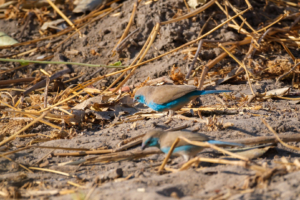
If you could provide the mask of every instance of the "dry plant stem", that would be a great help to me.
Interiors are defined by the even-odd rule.
[[[223,159],[209,158],[196,157],[185,163],[179,170],[180,171],[182,171],[188,169],[193,163],[202,162],[216,163],[221,164],[228,164],[232,165],[239,166],[246,168],[247,168],[247,163],[244,161],[231,161]]]
[[[79,31],[71,21],[61,12],[59,8],[57,8],[57,7],[51,0],[47,0],[47,1],[60,16],[73,28],[78,32]],[[80,37],[82,36],[80,32],[79,33]]]
[[[249,74],[247,69],[245,65],[245,64],[240,61],[230,52],[221,44],[219,44],[219,48],[220,46],[226,53],[227,51],[227,54],[235,60],[239,65],[243,67],[246,73],[248,80],[251,91],[254,96],[255,96],[255,94],[253,90]]]
[[[0,86],[3,86],[12,84],[16,84],[21,83],[19,84],[26,82],[31,82],[35,80],[37,78],[18,78],[20,79],[5,80],[1,80],[0,82]],[[46,77],[41,77],[44,78]]]
[[[290,29],[291,30],[300,20],[300,16],[298,16],[294,21],[291,26]],[[299,14],[299,13],[298,12],[298,14]]]
[[[199,8],[194,11],[187,14],[171,20],[163,22],[161,22],[161,25],[165,25],[171,23],[183,20],[183,19],[187,19],[196,15],[202,12],[211,6],[217,1],[215,0],[211,0],[211,1],[207,3],[203,6]]]
[[[226,52],[224,52],[221,54],[216,58],[212,61],[210,62],[206,65],[204,67],[202,71],[202,72],[201,76],[199,80],[198,89],[202,89],[202,87],[204,83],[206,74],[207,74],[208,70],[212,68],[212,67],[218,63],[228,55],[228,53]],[[233,46],[228,49],[229,53],[230,52],[234,50],[234,49],[238,47],[237,46]]]
[[[75,29],[73,28],[68,28],[54,35],[52,35],[45,37],[33,40],[20,43],[14,44],[15,45],[10,45],[0,46],[0,49],[4,49],[13,47],[22,46],[35,43],[41,41],[50,39],[55,38],[59,36],[63,35]],[[83,25],[81,25],[81,29],[82,28],[90,24],[91,23],[96,21],[106,16],[115,10],[121,7],[124,4],[121,4],[115,8],[111,10],[107,13],[94,19]]]
[[[101,6],[95,10],[91,11],[88,15],[84,16],[83,18],[74,20],[75,25],[76,24],[78,24],[82,23],[82,22],[87,20],[92,17],[98,16],[98,15],[111,10],[111,8],[108,8],[104,10],[101,10],[106,6],[104,5]]]
[[[11,58],[19,57],[29,54],[33,52],[35,52],[39,49],[38,48],[35,48],[31,49],[27,51],[21,53],[11,56]]]
[[[8,157],[7,157],[4,155],[0,155],[2,157],[8,160],[17,164],[24,169],[30,172],[31,173],[33,173],[33,171],[32,171],[23,165],[14,161]]]
[[[156,37],[157,33],[158,32],[160,28],[160,24],[158,22],[154,28],[153,33],[150,37],[151,38],[147,47],[141,56],[138,62],[136,63],[138,64],[142,61],[150,48]],[[135,69],[134,67],[128,76],[127,74],[127,77],[112,91],[114,92],[118,91],[127,81],[134,73],[137,68],[136,66]]]
[[[208,23],[215,14],[215,12],[213,12],[206,21],[200,31],[198,35],[199,38],[202,34]]]
[[[144,134],[142,134],[128,139],[126,139],[120,142],[117,146],[120,147],[123,145],[127,144],[133,141],[143,137],[146,135]]]
[[[87,151],[81,152],[65,153],[55,153],[52,155],[57,156],[82,156],[89,155],[104,154],[112,153],[114,151],[111,149],[107,149],[109,150],[101,150]]]
[[[67,183],[73,186],[80,188],[86,189],[88,187],[80,185],[71,181],[67,181]]]
[[[34,15],[34,13],[33,12],[29,12],[27,16],[26,20],[20,34],[19,39],[21,39],[23,35],[24,31],[28,25],[31,20],[31,19]],[[30,30],[30,27],[29,28]]]
[[[284,14],[283,14],[278,17],[277,16],[277,20],[276,18],[275,21],[267,26],[257,31],[258,32],[266,31],[267,29],[277,23],[281,20],[287,16],[288,16],[288,13]]]
[[[216,5],[220,8],[227,17],[227,18],[231,17],[225,9],[224,11],[224,8],[217,2],[219,1],[216,1]],[[235,25],[239,27],[239,30],[241,28],[238,23],[234,20],[231,21],[235,24]],[[248,32],[246,33],[250,35]]]
[[[246,145],[252,145],[265,144],[270,143],[274,144],[279,143],[279,142],[276,137],[270,136],[263,136],[261,137],[257,137],[241,139],[230,140],[230,142],[234,142]],[[300,134],[294,134],[292,135],[285,135],[281,136],[281,140],[284,142],[300,142]]]
[[[61,147],[57,147],[53,146],[55,147],[47,146],[28,146],[28,148],[36,148],[49,149],[53,149],[58,150],[56,149],[62,150],[77,151],[87,151],[90,149],[84,148],[75,148]]]
[[[63,129],[61,127],[51,123],[49,121],[43,120],[38,120],[41,122],[53,128],[60,130]],[[34,119],[38,119],[34,116],[26,113],[27,116]]]
[[[30,166],[36,166],[37,165],[47,157],[55,151],[55,149],[54,149],[52,150],[51,150],[47,153],[41,158],[33,164]]]
[[[70,177],[75,177],[77,176],[73,176],[68,173],[63,172],[55,170],[48,169],[35,167],[29,167],[29,169],[43,171],[54,173]]]
[[[277,78],[276,83],[277,85],[279,81],[286,76],[296,69],[300,64],[300,62],[296,64],[295,63],[294,67],[293,67],[287,72]]]
[[[300,151],[300,148],[293,146],[289,145],[282,141],[276,132],[265,120],[266,119],[261,118],[262,121],[265,125],[275,136],[278,141],[284,146],[291,149],[295,150]]]
[[[124,48],[123,47],[122,45],[133,35],[138,31],[139,31],[140,28],[138,28],[132,32],[118,44],[115,49],[118,53],[120,51]]]
[[[84,28],[91,23],[96,21],[108,15],[109,14],[122,6],[122,4],[121,4],[115,8],[110,10],[105,14],[86,23],[79,28],[79,30],[83,29]],[[53,50],[55,50],[59,47],[64,43],[69,40],[72,36],[73,36],[78,32],[73,32],[75,33],[70,34],[67,38],[53,48]]]
[[[29,93],[37,89],[45,86],[46,84],[46,79],[45,79],[41,81],[29,88],[22,94],[25,96],[29,94]],[[71,69],[67,68],[65,69],[64,69],[54,74],[50,77],[50,82],[59,77],[64,76],[62,75],[67,74],[71,72]]]
[[[253,8],[249,1],[247,0],[245,0],[246,3],[249,9],[252,10]]]
[[[133,147],[142,143],[142,139],[135,138],[137,139],[138,139],[138,140],[131,142],[120,147],[114,150],[114,152],[117,152],[125,150],[129,148]],[[139,138],[143,137],[146,135],[144,134],[140,135],[139,134]]]
[[[129,67],[129,68],[133,66],[138,60],[139,58],[142,54],[146,48],[150,41],[151,37],[151,36],[153,33],[155,29],[155,27],[154,27],[151,32],[150,35],[146,41],[144,45],[137,56],[135,58]],[[106,89],[104,92],[109,90],[111,88],[117,83],[121,80],[122,77],[126,74],[127,70],[126,70],[107,88]],[[115,90],[116,89],[112,90],[115,91]]]
[[[177,138],[173,143],[169,151],[160,167],[159,166],[158,172],[161,172],[164,168],[167,163],[167,162],[175,148],[175,146],[179,143],[180,139],[181,138]]]
[[[296,63],[296,59],[289,49],[288,48],[283,42],[280,42],[282,46],[283,46],[286,51],[291,57],[294,62],[294,65]]]
[[[190,144],[197,146],[205,147],[208,148],[206,147],[212,148],[218,151],[231,156],[235,158],[237,158],[245,161],[249,161],[249,159],[243,156],[238,155],[221,148],[216,146],[217,145],[210,144],[206,142],[204,142],[192,141],[184,137],[179,137],[179,139],[181,139]]]
[[[223,26],[225,24],[229,22],[240,15],[241,15],[248,11],[248,8],[240,13],[228,19],[219,25],[215,27],[215,28],[204,34],[200,37],[183,45],[172,50],[156,57],[143,62],[135,65],[131,67],[129,67],[123,70],[119,71],[119,73],[125,71],[132,69],[132,68],[140,66],[158,59],[174,52],[176,52],[181,49],[190,45],[196,42],[201,40],[203,38],[212,33],[216,30]]]
[[[115,161],[128,159],[132,159],[142,157],[144,157],[148,155],[157,154],[162,154],[162,152],[158,149],[152,150],[148,149],[150,150],[143,150],[145,151],[140,150],[136,150],[120,152],[110,153],[112,154],[103,155],[91,158],[92,159],[87,159],[86,164],[91,163],[103,162],[108,161]]]
[[[128,71],[128,70],[141,66],[145,64],[153,61],[163,57],[167,55],[177,51],[194,43],[200,40],[213,32],[218,29],[225,24],[231,21],[231,20],[248,11],[248,8],[240,13],[225,21],[221,24],[216,27],[203,35],[200,37],[183,45],[172,50],[154,58],[148,60],[140,63],[119,71],[110,73],[103,76],[98,77],[86,82],[84,86],[83,84],[83,87],[86,87],[104,78],[111,76]],[[76,91],[80,89],[81,88],[75,88],[74,91]],[[1,50],[1,46],[0,48]]]
[[[44,97],[44,108],[47,108],[47,104],[48,90],[49,85],[50,81],[50,79],[48,76],[46,79],[46,85],[45,90],[44,94],[45,92]]]
[[[186,76],[187,81],[188,80],[192,70],[194,67],[195,63],[197,59],[203,43],[203,40],[199,40],[201,41],[199,42],[197,50],[195,56],[191,65]]]
[[[39,113],[43,112],[50,109],[54,107],[56,107],[61,104],[68,101],[73,98],[82,93],[83,91],[83,90],[79,92],[78,93],[67,98],[59,102],[44,109],[38,112]]]
[[[257,34],[256,30],[246,21],[246,19],[241,16],[240,15],[240,19],[245,22],[246,25],[251,29],[254,34]],[[226,2],[226,4],[230,6],[233,11],[237,14],[238,13],[238,9],[233,6],[228,0],[224,1]]]
[[[18,135],[22,133],[22,132],[26,130],[31,126],[33,125],[44,117],[47,113],[46,112],[41,115],[41,116],[34,120],[32,122],[28,124],[23,128],[14,134],[12,135],[0,142],[0,146],[1,146],[8,142],[12,140]]]
[[[203,86],[205,79],[206,74],[208,73],[209,68],[206,64],[203,68],[200,78],[199,77],[198,89],[201,90]]]
[[[127,36],[132,23],[133,23],[135,15],[137,8],[137,3],[134,3],[133,5],[133,9],[131,15],[131,16],[128,23],[126,28],[125,28],[124,32],[114,48],[113,49],[113,55],[114,55],[116,50],[118,46],[126,36]]]
[[[24,147],[22,148],[8,152],[1,154],[0,156],[5,156],[16,153],[17,152],[19,152],[27,149],[30,147]]]
[[[189,13],[190,11],[189,6],[188,5],[186,1],[187,0],[184,0],[184,3],[188,11]]]
[[[39,120],[42,124],[43,123],[57,129],[61,130],[61,127],[60,127],[49,122],[41,119]],[[3,103],[0,99],[0,103],[1,103],[16,111],[18,111],[20,110],[16,108],[11,106],[8,104],[4,102]],[[37,118],[29,114],[25,114],[29,117],[34,119],[38,119]]]

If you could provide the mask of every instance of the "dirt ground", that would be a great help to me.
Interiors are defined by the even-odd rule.
[[[253,170],[238,166],[215,164],[204,162],[185,171],[159,174],[156,170],[166,155],[157,154],[135,159],[125,159],[108,163],[100,162],[83,165],[58,165],[63,162],[86,160],[100,155],[72,156],[54,156],[54,153],[64,153],[73,151],[38,148],[30,148],[7,156],[15,162],[0,157],[0,188],[14,188],[26,199],[108,199],[160,199],[300,199],[300,171],[296,170],[288,173],[275,173],[260,184],[250,184],[257,173]],[[260,119],[265,119],[280,136],[298,134],[300,129],[300,107],[297,101],[271,98],[267,100],[247,103],[248,107],[261,106],[259,110],[236,109],[236,112],[203,112],[203,119],[215,117],[217,121],[224,123],[230,122],[233,126],[211,130],[206,124],[191,120],[173,119],[170,124],[165,124],[166,116],[119,124],[111,127],[111,123],[119,122],[122,116],[118,116],[120,112],[128,112],[122,117],[141,112],[149,112],[148,108],[140,104],[133,107],[117,104],[110,123],[72,126],[75,133],[73,138],[59,139],[38,143],[39,146],[94,149],[100,148],[113,149],[123,140],[137,136],[155,128],[167,129],[186,125],[188,130],[201,132],[215,139],[232,141],[239,139],[273,135]],[[52,61],[58,61],[58,53],[65,55],[70,61],[95,64],[108,64],[121,61],[123,66],[128,66],[140,51],[156,23],[172,19],[179,12],[188,13],[183,0],[160,0],[147,4],[142,2],[138,7],[135,20],[129,32],[139,29],[122,51],[112,58],[111,51],[123,33],[129,20],[135,0],[126,0],[110,5],[114,8],[123,2],[123,5],[112,13],[122,13],[114,17],[109,15],[98,21],[92,23],[81,31],[86,36],[81,38],[76,34],[56,49],[57,44],[68,36],[63,36],[29,45],[0,50],[0,57],[23,52],[37,47],[41,50],[20,58],[34,60],[42,56],[54,56]],[[210,20],[203,33],[208,31],[224,21],[227,17],[214,5],[192,18],[162,26],[156,39],[146,55],[144,61],[167,52],[196,38],[209,16],[214,12],[213,20]],[[139,67],[125,85],[136,85],[143,82],[149,77],[153,79],[169,75],[173,66],[178,67],[185,74],[192,61],[181,50]],[[233,90],[232,94],[236,99],[227,99],[222,95],[211,95],[201,96],[197,106],[213,107],[220,104],[220,96],[229,107],[238,106],[237,99],[252,93],[244,75],[240,77],[206,89],[220,89]],[[299,12],[299,8],[276,5],[270,0],[267,5],[264,0],[252,0],[253,10],[247,12],[243,15],[251,26],[258,30],[262,25],[268,23],[286,11]],[[273,168],[282,166],[282,156],[290,163],[300,158],[298,151],[277,144],[254,160],[257,164]],[[288,60],[288,65],[293,66],[289,56],[281,45],[274,42],[264,46],[264,51],[258,51],[253,59],[265,67],[269,61]],[[290,77],[276,85],[276,75],[267,75],[252,79],[253,90],[258,93],[291,86],[292,78]],[[14,79],[27,75],[38,69],[54,72],[63,67],[54,65],[33,64],[9,74],[0,74],[0,80]],[[83,76],[70,83],[75,84],[118,70],[114,69],[74,66],[74,76],[84,72]],[[211,40],[234,41],[244,40],[245,36],[225,25],[205,38]],[[223,52],[219,47],[206,47],[201,50],[196,67],[206,64]],[[0,19],[0,30],[17,39],[22,29],[14,19],[6,20]],[[240,66],[231,58],[227,57],[214,66],[209,72],[229,71]],[[68,176],[40,171],[29,172],[19,167],[16,162],[26,166],[40,166],[35,163],[42,163],[46,168],[68,173],[72,176]],[[18,41],[22,42],[34,39],[39,37],[39,25],[34,20]],[[53,129],[44,124],[39,124],[25,132],[27,134],[38,133],[50,136]],[[102,89],[109,86],[119,75],[114,75],[93,84],[93,88]],[[31,138],[17,138],[11,142],[12,150],[26,145],[37,137]],[[96,183],[95,178],[115,172],[116,169],[121,169],[123,173],[118,179],[108,178]],[[213,149],[206,149],[199,154],[202,157],[218,158],[224,156]],[[233,55],[242,60],[248,46],[239,46]],[[248,5],[241,0],[229,1],[242,11]],[[182,162],[183,158],[175,158],[166,165],[171,168]],[[13,64],[0,62],[0,70],[10,69]],[[299,48],[289,48],[295,58],[300,58]],[[286,18],[278,27],[289,26],[294,20]],[[290,92],[299,97],[299,90],[291,87]],[[300,142],[288,142],[292,146],[300,147]],[[70,53],[73,49],[79,51],[77,55]],[[62,189],[76,192],[60,193]],[[38,191],[46,191],[40,195],[32,194]],[[6,122],[2,120],[1,129],[5,128]],[[128,151],[140,150],[139,145]],[[219,74],[218,79],[224,78],[225,74]],[[82,187],[72,185],[69,181],[76,183]],[[235,20],[241,25],[242,20]],[[235,14],[230,10],[230,16]],[[41,48],[49,45],[48,49]],[[90,52],[98,52],[94,55]],[[0,109],[4,109],[2,104]]]

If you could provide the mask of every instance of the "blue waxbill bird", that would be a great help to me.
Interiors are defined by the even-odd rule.
[[[141,88],[136,91],[134,99],[139,102],[144,104],[156,111],[174,111],[178,110],[196,98],[201,95],[219,93],[232,92],[228,90],[197,90],[196,86],[184,85],[164,85],[162,86],[146,86]]]
[[[245,146],[242,144],[229,142],[213,140],[210,140],[208,136],[205,135],[200,133],[196,133],[188,131],[176,131],[170,132],[164,131],[160,129],[155,129],[157,130],[152,130],[146,133],[146,134],[143,138],[142,149],[144,149],[148,147],[157,147],[163,152],[166,154],[168,153],[172,145],[176,139],[180,136],[184,137],[192,141],[209,142],[207,143],[218,145],[241,146]],[[202,150],[203,150],[203,147],[192,145],[182,140],[181,139],[174,149],[172,155],[176,155],[183,156],[186,162],[187,161],[193,157]]]

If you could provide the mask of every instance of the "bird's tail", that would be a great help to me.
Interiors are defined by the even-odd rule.
[[[230,142],[220,141],[214,140],[210,140],[206,142],[209,142],[207,143],[218,145],[222,145],[237,146],[245,146],[243,144]]]
[[[201,95],[212,94],[219,93],[232,92],[231,90],[198,90],[198,94]]]

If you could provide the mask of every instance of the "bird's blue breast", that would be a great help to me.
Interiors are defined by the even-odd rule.
[[[173,154],[180,153],[189,154],[189,152],[195,148],[197,148],[196,146],[192,145],[186,145],[182,146],[176,147],[172,153]],[[161,150],[162,151],[166,154],[169,152],[170,148],[171,147],[162,147]]]

